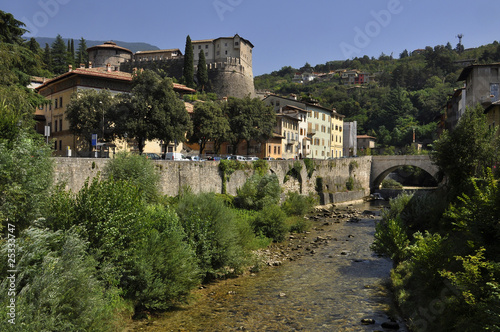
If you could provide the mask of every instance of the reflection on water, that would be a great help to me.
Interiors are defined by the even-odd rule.
[[[392,263],[388,260],[378,257],[371,252],[370,245],[373,241],[375,219],[367,215],[357,222],[332,223],[326,226],[322,222],[317,226],[322,230],[314,231],[302,242],[304,246],[313,246],[315,237],[319,236],[330,239],[293,262],[288,262],[279,267],[265,269],[257,274],[224,281],[197,292],[198,300],[181,310],[167,313],[152,321],[138,323],[133,330],[154,331],[364,331],[383,330],[380,324],[390,321],[391,312],[390,299],[386,287]],[[361,211],[375,208],[366,204],[354,207]],[[362,319],[372,319],[376,322],[366,326],[361,323]]]

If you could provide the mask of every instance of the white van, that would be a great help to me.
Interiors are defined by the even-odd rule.
[[[173,152],[169,152],[165,154],[165,160],[186,160],[184,156],[180,153]]]

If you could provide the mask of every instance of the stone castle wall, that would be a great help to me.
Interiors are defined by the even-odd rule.
[[[239,63],[241,62],[236,58],[228,58],[225,62],[207,63],[208,70],[209,82],[206,91],[215,93],[220,97],[229,96],[241,98],[249,95],[252,97],[256,97],[252,71]],[[153,60],[149,61],[140,61],[132,60],[121,64],[120,69],[123,71],[132,73],[134,68],[139,68],[148,69],[156,71],[161,70],[169,76],[182,81],[184,60],[181,58],[179,59]]]
[[[302,166],[299,179],[286,175],[294,165],[295,161],[269,161],[269,172],[276,174],[285,194],[290,191],[296,191],[302,194],[317,193],[318,177],[323,184],[320,196],[322,203],[336,203],[342,201],[359,199],[370,194],[370,183],[371,157],[360,157],[333,160],[315,161],[315,169],[310,178],[308,177],[307,170],[303,161],[298,161]],[[209,192],[223,193],[222,175],[219,169],[219,162],[215,161],[196,162],[178,161],[154,161],[161,176],[160,187],[162,193],[172,196],[177,195],[182,188],[189,187],[194,193]],[[55,158],[55,183],[65,183],[66,189],[75,192],[81,189],[87,179],[102,176],[108,159],[80,158]],[[226,186],[228,194],[236,195],[237,191],[254,172],[250,167],[246,170],[238,170],[232,174]],[[355,188],[351,191],[346,191],[345,184],[351,176],[355,182]]]

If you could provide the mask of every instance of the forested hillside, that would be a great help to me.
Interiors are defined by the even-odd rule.
[[[284,67],[278,71],[255,77],[256,90],[265,90],[282,95],[295,94],[306,100],[317,100],[322,106],[336,108],[337,112],[346,116],[345,121],[357,121],[359,134],[368,134],[376,137],[381,147],[404,147],[411,142],[413,129],[415,129],[417,141],[434,141],[437,119],[442,113],[449,94],[453,93],[454,89],[463,86],[463,82],[456,82],[461,70],[470,63],[488,63],[500,61],[500,44],[496,41],[491,44],[472,49],[463,50],[462,44],[454,48],[449,43],[445,46],[427,47],[423,50],[411,52],[404,50],[397,59],[383,54],[376,59],[366,56],[343,61],[332,61],[314,66],[307,63],[301,68]],[[301,84],[292,82],[295,72],[304,72],[328,73],[339,69],[358,70],[372,74],[376,81],[360,86],[344,85],[339,74],[324,76],[328,79],[316,79],[312,82]]]

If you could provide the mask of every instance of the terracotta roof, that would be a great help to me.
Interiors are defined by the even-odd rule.
[[[197,90],[188,87],[184,85],[176,83],[173,83],[173,88],[178,92],[191,93],[195,93],[196,91]]]
[[[45,87],[50,84],[65,78],[76,75],[77,75],[106,78],[109,79],[125,81],[132,81],[132,75],[129,73],[118,71],[109,71],[104,67],[97,68],[78,68],[67,72],[61,75],[47,81],[44,84],[34,89],[39,90]]]
[[[178,49],[170,49],[156,50],[142,51],[138,51],[134,54],[141,54],[139,55],[146,54],[162,53],[169,52],[174,52],[176,51],[182,54],[180,50],[180,49],[176,48]]]
[[[376,137],[365,135],[359,135],[358,134],[357,139],[376,139]]]
[[[133,52],[126,48],[119,46],[115,43],[111,41],[108,41],[103,44],[99,45],[96,45],[88,48],[87,51],[90,51],[95,49],[104,48],[117,49],[128,52],[128,53],[133,54]]]

